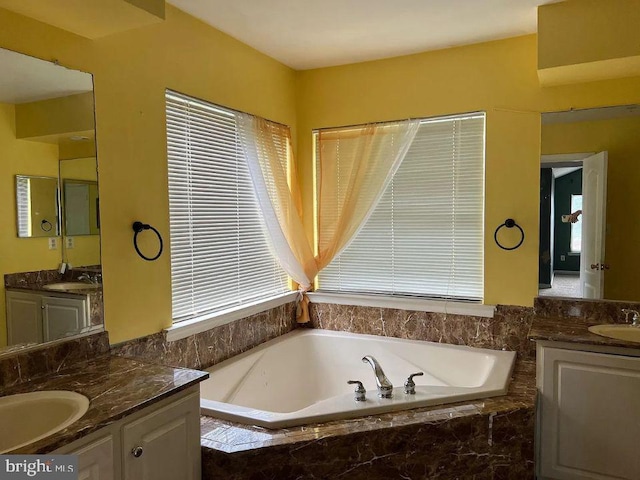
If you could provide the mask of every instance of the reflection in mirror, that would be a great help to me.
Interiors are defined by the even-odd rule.
[[[543,296],[633,301],[640,301],[640,255],[637,250],[640,239],[640,204],[637,200],[637,191],[640,181],[640,105],[626,105],[542,114],[542,148],[540,184],[540,231],[539,294]]]
[[[54,237],[59,236],[58,199],[58,178],[16,175],[17,230],[19,238],[44,237]]]
[[[90,74],[67,69],[49,62],[6,50],[0,49],[0,144],[0,217],[3,227],[0,231],[0,251],[9,253],[0,257],[0,352],[7,346],[14,349],[19,345],[47,342],[89,333],[103,329],[97,164],[94,137],[93,80]]]

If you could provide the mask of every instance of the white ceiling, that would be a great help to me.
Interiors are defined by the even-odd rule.
[[[0,99],[0,103],[16,104],[66,96],[93,90],[93,83],[91,74],[68,69],[53,63],[0,48]]]
[[[171,4],[222,31],[291,67],[300,70],[373,60],[533,33],[537,31],[537,6],[563,0],[307,0],[167,0]]]

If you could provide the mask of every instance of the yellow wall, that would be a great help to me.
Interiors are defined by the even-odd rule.
[[[3,274],[57,268],[60,257],[60,244],[56,250],[48,250],[48,238],[17,238],[15,174],[58,177],[58,147],[53,145],[15,139],[15,110],[13,105],[0,104],[0,217],[2,224],[0,231],[0,308],[0,346],[6,345],[6,314],[4,284]]]
[[[311,131],[318,128],[415,117],[422,117],[476,111],[487,111],[486,156],[485,241],[485,304],[499,304],[531,305],[537,293],[538,259],[540,116],[538,112],[614,104],[640,102],[640,78],[625,79],[542,89],[537,79],[536,35],[510,39],[371,62],[298,72],[297,92],[298,110],[298,163],[305,203],[305,216],[308,234],[312,235],[312,180]],[[516,251],[502,251],[493,242],[493,232],[508,217],[514,218],[526,231],[526,242]]]
[[[606,256],[605,262],[612,268],[605,272],[605,298],[619,300],[640,300],[640,256],[637,252],[640,241],[640,202],[637,194],[640,183],[640,117],[634,118],[546,125],[542,129],[542,154],[553,154],[608,151],[607,228],[605,243]]]
[[[168,243],[168,213],[164,89],[169,88],[291,125],[298,142],[300,172],[304,180],[306,221],[311,232],[311,129],[364,122],[482,110],[487,111],[485,302],[530,305],[537,289],[538,197],[540,134],[539,112],[565,109],[640,102],[640,78],[540,89],[537,76],[537,41],[535,35],[355,65],[296,72],[167,5],[166,22],[92,41],[87,40],[0,9],[0,46],[47,59],[58,59],[62,65],[94,73],[103,243],[102,259],[104,278],[106,324],[112,343],[158,331],[171,323],[171,295],[169,251],[152,264],[137,257],[132,246],[131,222],[139,219],[160,229]],[[492,243],[493,230],[508,217],[514,217],[527,231],[527,241],[518,251],[503,252]]]
[[[24,103],[16,105],[16,138],[24,138],[43,137],[62,134],[67,138],[75,132],[92,131],[94,127],[94,101],[92,92],[78,94],[39,101]]]
[[[563,84],[640,75],[640,0],[572,0],[540,6],[538,10],[538,64],[540,80],[545,85]]]
[[[91,41],[4,10],[0,10],[0,46],[45,59],[57,59],[62,65],[94,74],[98,160],[101,205],[102,251],[106,327],[113,343],[155,332],[171,324],[171,293],[169,252],[168,248],[157,262],[145,262],[133,250],[131,225],[136,219],[151,224],[163,234],[166,245],[169,240],[164,93],[169,88],[283,123],[295,126],[294,84],[295,75],[292,70],[222,33],[167,5],[165,22]]]

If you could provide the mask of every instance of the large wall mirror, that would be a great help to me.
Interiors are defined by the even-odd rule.
[[[640,254],[637,247],[640,242],[640,203],[636,197],[640,178],[640,105],[624,105],[571,111],[546,113],[542,115],[542,151],[540,177],[540,259],[539,292],[541,296],[629,301],[640,301]]]
[[[7,254],[0,255],[0,351],[95,332],[103,329],[100,241],[100,206],[95,137],[93,82],[91,75],[8,50],[0,49],[0,159],[0,193],[3,197],[0,203],[0,250]]]

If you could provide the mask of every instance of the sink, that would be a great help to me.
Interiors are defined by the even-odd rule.
[[[620,325],[604,324],[589,327],[589,331],[598,335],[615,339],[640,343],[640,327],[629,325]]]
[[[62,282],[60,283],[54,283],[42,286],[44,289],[54,291],[78,290],[97,289],[101,287],[101,285],[97,284],[78,282]]]
[[[65,428],[79,419],[85,414],[89,406],[89,398],[75,392],[58,390],[50,390],[0,397],[0,422],[2,433],[0,437],[0,454],[19,448],[51,435]]]

